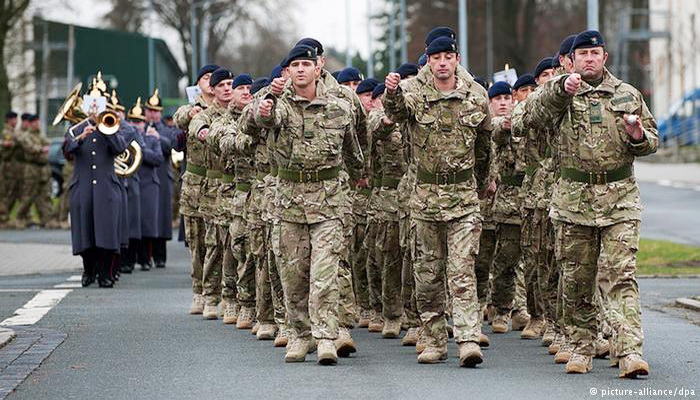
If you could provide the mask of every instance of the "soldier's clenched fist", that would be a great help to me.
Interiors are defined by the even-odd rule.
[[[390,73],[386,76],[385,81],[385,86],[387,90],[387,91],[392,92],[396,91],[401,80],[401,76],[397,73]]]
[[[265,117],[270,117],[272,112],[272,110],[274,103],[271,99],[268,99],[264,100],[260,103],[258,113],[259,111],[260,116]]]
[[[580,87],[581,85],[581,75],[577,73],[572,73],[565,79],[564,86],[565,90],[568,94],[575,95]]]
[[[274,96],[279,97],[282,93],[286,83],[287,79],[283,77],[279,77],[274,79],[270,85],[271,88],[271,92]]]

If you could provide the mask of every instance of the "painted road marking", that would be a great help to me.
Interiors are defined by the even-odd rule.
[[[15,311],[14,315],[0,322],[0,325],[4,326],[27,325],[32,325],[36,323],[40,320],[67,295],[73,290],[71,289],[50,289],[43,290],[38,293],[21,308]]]

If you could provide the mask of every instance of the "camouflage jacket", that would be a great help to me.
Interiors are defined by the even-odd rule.
[[[512,135],[510,130],[502,126],[507,117],[495,117],[492,119],[493,125],[493,144],[496,156],[491,164],[490,180],[497,182],[497,188],[493,205],[493,218],[497,223],[512,224],[520,224],[520,202],[521,186],[511,181],[521,174],[516,170],[516,153],[522,139]]]
[[[222,179],[218,175],[222,173],[223,168],[223,164],[219,155],[219,148],[215,149],[205,141],[203,148],[203,166],[207,169],[209,177],[205,178],[202,185],[199,206],[198,210],[203,216],[211,219],[217,217],[217,199],[219,187]],[[188,132],[188,136],[192,135],[196,138],[199,132],[203,129],[209,129],[209,135],[217,128],[217,120],[222,119],[228,110],[215,100],[212,105],[195,116],[190,123]]]
[[[190,110],[195,106],[199,106],[205,111],[209,106],[200,95],[194,104],[185,105],[178,108],[173,117],[176,126],[186,132],[186,165],[193,169],[200,168],[205,168],[205,145],[197,137],[197,133],[188,128],[192,120],[189,115]],[[196,173],[186,170],[182,178],[183,183],[181,191],[180,204],[180,212],[188,216],[198,217],[200,214],[198,210],[201,190],[206,177]]]
[[[315,171],[346,166],[351,177],[359,177],[362,173],[364,159],[354,130],[352,110],[347,102],[331,94],[320,80],[316,82],[316,97],[311,101],[295,94],[293,90],[287,90],[276,100],[272,115],[264,118],[257,112],[255,118],[259,126],[273,130],[275,145],[275,158],[280,169],[296,171]],[[343,217],[351,203],[343,189],[348,186],[348,175],[342,172],[338,177],[318,182],[297,182],[280,178],[277,187],[276,204],[281,220],[297,223],[310,224]]]
[[[368,119],[368,129],[370,140],[371,153],[374,161],[372,174],[383,181],[373,198],[376,197],[377,219],[398,221],[399,206],[397,189],[399,181],[407,171],[407,163],[404,153],[402,134],[399,125],[395,123],[390,125],[384,124],[383,119],[386,115],[383,109],[373,109],[370,113]],[[375,152],[377,156],[375,161],[374,159]]]
[[[487,98],[482,87],[473,81],[458,77],[455,90],[445,94],[436,89],[431,79],[423,86],[416,85],[412,80],[403,81],[394,93],[386,92],[384,102],[387,116],[395,122],[406,125],[411,146],[412,163],[416,165],[417,173],[445,174],[473,170],[473,178],[461,183],[442,185],[418,182],[412,192],[410,204],[412,217],[432,221],[448,221],[480,210],[476,189],[485,187],[489,166],[489,147],[491,131],[491,122]]]
[[[531,99],[526,103],[523,123],[538,130],[553,126],[558,133],[558,159],[563,172],[564,168],[585,172],[594,177],[599,176],[604,172],[632,166],[635,157],[654,153],[659,145],[656,123],[645,103],[640,92],[629,84],[624,83],[605,70],[602,82],[596,88],[584,82],[574,97],[565,92],[563,85],[568,75],[559,76],[546,83],[541,89],[530,95]],[[552,197],[550,215],[552,219],[580,225],[602,227],[630,220],[640,220],[642,210],[637,183],[633,175],[625,179],[609,182],[598,178],[593,182],[584,183],[560,177],[555,185]],[[626,132],[623,117],[625,113],[639,115],[643,128],[642,142],[634,143]]]

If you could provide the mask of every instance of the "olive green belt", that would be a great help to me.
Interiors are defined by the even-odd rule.
[[[218,170],[208,169],[206,171],[206,177],[212,179],[218,179],[222,178],[223,175],[221,171]]]
[[[375,177],[373,178],[372,179],[372,187],[378,187],[382,186],[382,178],[380,177]]]
[[[369,188],[363,187],[361,188],[356,188],[357,192],[367,197],[371,196],[371,189]]]
[[[533,164],[526,166],[525,171],[524,171],[526,175],[530,177],[535,173],[538,168],[538,165],[536,164]]]
[[[463,183],[472,178],[474,169],[470,168],[454,172],[431,172],[419,169],[417,171],[417,178],[420,182],[425,183],[442,185]]]
[[[400,178],[398,178],[387,176],[383,176],[381,180],[381,187],[385,187],[394,189],[398,188],[398,186],[400,182]]]
[[[318,170],[289,170],[281,168],[278,168],[278,174],[279,178],[290,181],[299,183],[318,182],[332,179],[338,177],[340,171],[340,167],[334,167]]]
[[[501,175],[500,180],[501,183],[505,185],[514,186],[521,186],[525,176],[524,174],[518,174],[516,175]]]
[[[221,179],[223,183],[233,183],[235,179],[235,176],[236,175],[223,173]]]
[[[249,182],[245,182],[241,181],[243,182],[237,182],[235,188],[237,189],[236,190],[244,192],[249,192],[251,188],[251,184]]]
[[[207,174],[207,169],[198,165],[190,163],[186,163],[186,171],[199,176],[205,177]]]
[[[278,174],[278,167],[276,166],[271,166],[270,171],[270,175],[274,177],[276,177]]]
[[[267,172],[259,171],[257,171],[256,174],[256,179],[259,181],[264,181],[264,179],[268,174]]]
[[[583,171],[571,168],[562,167],[560,171],[562,178],[572,181],[590,184],[605,184],[625,179],[633,175],[633,170],[631,165],[626,165],[616,169],[601,172]]]

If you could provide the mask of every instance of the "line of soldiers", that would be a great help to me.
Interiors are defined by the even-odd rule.
[[[195,83],[203,91],[194,104],[181,107],[174,116],[175,124],[186,132],[187,163],[180,204],[192,257],[193,298],[189,312],[254,331],[259,340],[274,340],[274,346],[286,346],[285,362],[300,362],[315,350],[319,364],[330,365],[358,350],[350,331],[356,325],[395,339],[406,329],[402,344],[415,345],[419,364],[446,360],[448,336],[458,344],[460,367],[474,367],[484,361],[481,348],[491,345],[481,326],[487,318],[494,334],[522,328],[522,339],[539,339],[569,373],[588,373],[593,356],[609,356],[623,378],[649,374],[648,364],[643,360],[639,299],[634,275],[641,205],[632,167],[634,157],[653,153],[658,144],[655,122],[638,91],[614,77],[605,67],[607,57],[602,36],[594,30],[567,37],[556,56],[542,60],[532,73],[521,76],[515,84],[478,82],[461,65],[454,30],[440,26],[430,31],[419,65],[405,64],[379,82],[350,67],[332,75],[326,70],[322,44],[313,38],[301,39],[268,77],[256,79],[212,64],[202,68]]]
[[[51,198],[51,171],[48,158],[49,142],[40,131],[40,121],[37,115],[25,113],[20,116],[15,112],[9,111],[5,116],[2,143],[0,150],[0,169],[2,173],[0,180],[0,228],[10,228],[21,229],[26,228],[32,219],[31,211],[33,206],[39,219],[39,227],[56,227],[55,215]],[[10,218],[13,209],[17,209],[14,219]],[[22,120],[18,127],[18,119]]]
[[[112,287],[122,273],[132,273],[138,262],[142,271],[165,267],[167,259],[166,242],[172,238],[172,216],[173,182],[177,172],[170,162],[172,150],[180,151],[185,147],[181,130],[167,126],[161,119],[162,105],[157,89],[142,105],[140,96],[128,112],[120,102],[115,90],[109,93],[99,73],[87,92],[91,99],[106,97],[107,110],[114,116],[113,127],[103,127],[102,113],[89,112],[86,118],[69,128],[65,135],[63,150],[67,160],[73,164],[73,174],[68,188],[73,254],[82,256],[84,269],[82,286],[89,286],[97,279],[99,287]],[[115,167],[115,160],[121,160],[126,166]]]

